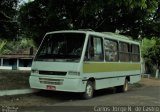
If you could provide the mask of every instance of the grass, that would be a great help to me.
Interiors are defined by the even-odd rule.
[[[29,79],[30,73],[29,71],[25,71],[9,70],[1,70],[0,73],[0,90],[4,90],[19,89],[24,89],[29,88]]]

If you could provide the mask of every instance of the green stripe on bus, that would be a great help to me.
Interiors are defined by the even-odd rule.
[[[83,67],[83,71],[84,73],[88,73],[103,72],[107,72],[122,71],[129,71],[136,70],[140,70],[141,65],[139,64],[137,64],[133,63],[135,64],[129,63],[84,63]]]

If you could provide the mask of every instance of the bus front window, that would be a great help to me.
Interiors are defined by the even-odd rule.
[[[50,34],[46,36],[36,56],[35,60],[40,61],[64,61],[79,62],[81,57],[82,52],[85,38],[85,34],[81,33],[56,33],[54,34]]]

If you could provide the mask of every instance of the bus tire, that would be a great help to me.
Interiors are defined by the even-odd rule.
[[[117,85],[116,90],[119,94],[119,92],[127,92],[128,90],[128,81],[129,80],[125,79],[124,85],[118,86]]]
[[[82,95],[83,99],[89,99],[93,97],[94,89],[93,82],[89,81],[88,81],[86,85],[86,87],[85,91]]]

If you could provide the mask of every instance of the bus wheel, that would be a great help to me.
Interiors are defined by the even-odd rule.
[[[93,83],[94,82],[88,81],[86,87],[85,92],[83,94],[83,98],[85,99],[89,99],[93,97],[94,90]]]
[[[124,85],[118,86],[116,87],[116,91],[119,92],[127,92],[128,90],[128,81],[129,80],[125,79]]]

